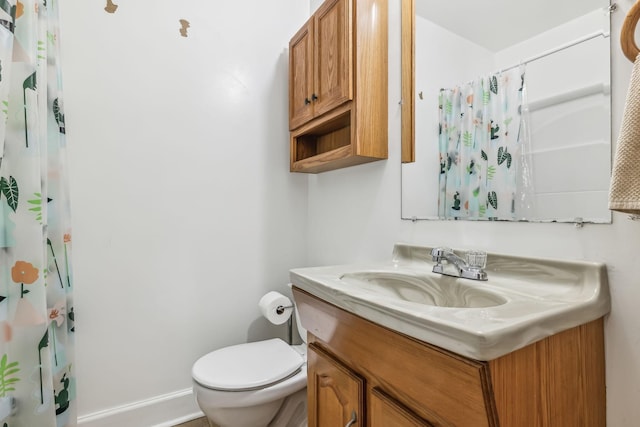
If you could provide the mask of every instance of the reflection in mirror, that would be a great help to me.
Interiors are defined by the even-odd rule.
[[[610,223],[611,217],[607,202],[611,161],[609,0],[541,0],[531,1],[497,0],[415,0],[415,16],[404,15],[412,9],[414,0],[403,0],[403,106],[413,98],[413,110],[403,109],[402,218],[407,219],[443,219],[438,207],[441,172],[439,141],[439,95],[441,89],[453,89],[519,66],[524,68],[526,93],[523,110],[528,128],[529,142],[526,154],[531,172],[530,184],[526,189],[530,201],[528,210],[517,211],[512,220]],[[412,136],[415,141],[412,152],[408,149]],[[479,216],[473,219],[506,219]],[[414,114],[415,125],[410,125]],[[413,74],[406,68],[414,68]]]

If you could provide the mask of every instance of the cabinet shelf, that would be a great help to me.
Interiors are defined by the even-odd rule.
[[[354,130],[351,125],[352,115],[351,102],[325,116],[311,122],[299,129],[291,133],[291,172],[318,173],[381,159],[379,157],[362,155],[355,152],[352,142],[354,138]]]

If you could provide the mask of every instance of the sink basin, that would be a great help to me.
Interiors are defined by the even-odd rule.
[[[470,286],[449,276],[440,277],[421,275],[411,275],[394,272],[374,271],[344,273],[339,279],[349,286],[384,297],[401,300],[418,304],[442,307],[459,308],[477,308],[497,306],[506,303],[508,299],[478,287]]]
[[[477,360],[492,360],[554,334],[600,318],[610,311],[610,299],[606,267],[603,263],[518,257],[508,255],[488,254],[487,269],[488,281],[478,281],[432,273],[433,264],[428,247],[396,244],[392,259],[386,262],[352,265],[342,265],[292,269],[289,277],[294,286],[342,309],[398,332]]]

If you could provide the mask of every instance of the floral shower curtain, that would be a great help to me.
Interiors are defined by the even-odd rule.
[[[524,67],[520,67],[501,73],[483,77],[453,89],[441,89],[439,96],[439,142],[440,160],[439,217],[444,218],[485,219],[501,220],[516,219],[516,209],[521,203],[524,194],[518,183],[523,181],[521,175],[525,170],[522,156],[526,133],[523,120]]]
[[[0,0],[0,139],[0,427],[47,427],[76,425],[74,353],[74,314],[72,296],[73,282],[71,272],[71,237],[65,161],[65,131],[58,58],[57,0]]]

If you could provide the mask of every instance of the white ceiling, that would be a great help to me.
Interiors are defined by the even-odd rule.
[[[416,14],[438,25],[456,33],[492,51],[497,51],[515,43],[529,38],[534,35],[592,11],[599,8],[608,7],[609,0],[416,0]],[[510,35],[508,42],[504,36],[507,31]]]

